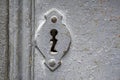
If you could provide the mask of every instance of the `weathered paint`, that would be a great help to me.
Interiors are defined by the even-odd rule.
[[[8,78],[8,72],[9,62],[8,61],[9,59],[8,54],[9,56],[8,51],[8,1],[6,0],[0,0],[0,80],[7,80]]]
[[[70,31],[72,39],[70,49],[66,56],[62,58],[63,64],[56,71],[52,72],[44,66],[43,61],[44,63],[44,59],[40,53],[36,50],[35,51],[35,59],[34,64],[35,62],[34,69],[34,80],[102,80],[119,80],[120,78],[120,36],[119,38],[120,32],[120,0],[35,0],[35,24],[36,30],[39,25],[41,25],[44,20],[44,16],[43,18],[44,13],[51,9],[51,8],[55,8],[62,12],[63,16],[64,16],[63,20]]]
[[[9,79],[12,80],[102,80],[120,80],[120,0],[0,0],[0,56],[0,80],[7,80],[8,76],[8,71],[9,73]],[[69,30],[71,34],[71,39],[72,39],[70,48],[67,54],[63,57],[62,62],[65,62],[56,71],[52,72],[44,65],[44,60],[43,56],[34,48],[34,38],[36,30],[39,26],[43,24],[44,20],[44,13],[53,8],[55,8],[60,11],[63,15],[63,23],[65,23]],[[9,53],[8,52],[8,32],[9,34]],[[9,19],[8,16],[8,2],[9,4]],[[9,58],[10,65],[11,66],[7,66],[8,64],[8,60]],[[7,70],[7,67],[9,67],[9,70]],[[9,29],[8,26],[8,21],[9,23]],[[8,53],[9,57],[8,59]]]

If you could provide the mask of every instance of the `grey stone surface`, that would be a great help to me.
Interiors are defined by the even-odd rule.
[[[6,0],[0,0],[0,80],[7,80],[8,76],[8,1]]]
[[[120,0],[35,0],[35,26],[36,28],[42,25],[43,22],[45,21],[44,16],[45,13],[52,8],[55,8],[59,10],[64,16],[63,21],[70,31],[72,39],[72,43],[71,44],[70,49],[66,56],[63,57],[62,62],[63,63],[56,71],[52,72],[44,65],[44,59],[37,49],[35,51],[34,72],[34,80],[120,80]]]

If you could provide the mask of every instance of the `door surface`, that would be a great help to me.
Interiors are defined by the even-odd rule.
[[[0,80],[120,80],[120,0],[0,0]],[[50,68],[44,63],[48,60],[50,51],[46,51],[46,49],[50,48],[51,41],[53,41],[51,50],[52,58],[58,59],[58,61],[62,64],[53,71],[54,62]],[[54,26],[58,27],[58,32],[53,36],[51,32],[47,33],[47,31],[51,29],[51,27],[56,27]],[[53,18],[52,23],[49,23],[51,14],[58,16],[58,20]],[[66,52],[64,56],[62,55],[55,57],[53,55],[58,55],[62,53],[55,53],[59,50],[63,50],[63,52]],[[40,29],[42,34],[37,33]],[[62,32],[68,33],[63,35]],[[48,53],[43,53],[44,50]],[[47,45],[40,45],[45,43]],[[44,30],[44,26],[47,27]],[[47,42],[49,40],[50,44]],[[70,42],[70,45],[67,44]],[[59,35],[60,31],[61,35]],[[65,37],[61,37],[64,35]],[[68,46],[66,47],[66,43]],[[52,12],[53,10],[53,13],[49,13]],[[66,40],[66,42],[63,41]],[[65,36],[70,36],[68,37]]]
[[[69,51],[67,53],[62,59],[62,63],[60,67],[58,68],[53,72],[52,72],[44,65],[44,61],[45,59],[37,49],[35,49],[34,68],[34,79],[37,80],[102,80],[119,80],[120,78],[120,1],[118,0],[36,0],[35,3],[35,29],[36,31],[38,27],[42,27],[43,23],[47,20],[43,16],[50,10],[54,8],[58,10],[63,16],[62,22],[63,20],[63,22],[69,30],[71,35],[71,39],[72,39]]]

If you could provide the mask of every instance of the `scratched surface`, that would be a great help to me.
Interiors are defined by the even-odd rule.
[[[35,50],[34,71],[34,80],[120,80],[120,0],[35,0],[35,27],[37,30],[37,27],[41,25],[44,21],[44,13],[45,13],[52,8],[56,8],[57,9],[64,15],[63,20],[63,24],[64,22],[70,31],[72,39],[72,43],[70,47],[69,52],[64,56],[62,60],[62,64],[56,71],[52,72],[44,65],[44,59],[40,52],[36,49]]]
[[[7,80],[8,74],[7,69],[8,71],[7,67],[8,63],[8,37],[7,33],[8,27],[8,5],[7,0],[0,0],[0,80]]]

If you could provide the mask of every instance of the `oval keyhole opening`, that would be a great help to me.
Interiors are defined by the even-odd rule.
[[[56,45],[58,40],[56,38],[57,33],[58,35],[58,31],[56,29],[52,29],[50,32],[50,33],[52,37],[52,39],[50,39],[50,43],[52,44],[51,48],[51,52],[49,53],[53,54],[57,54],[57,50],[55,48]]]

